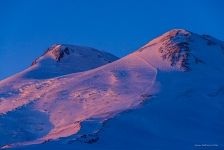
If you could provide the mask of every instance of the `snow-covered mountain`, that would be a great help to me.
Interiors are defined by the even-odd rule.
[[[31,78],[50,78],[58,76],[65,75],[71,73],[79,72],[89,70],[100,66],[109,63],[118,59],[117,57],[111,54],[94,49],[93,48],[76,46],[61,44],[63,45],[54,45],[47,50],[43,55],[35,60],[32,64],[32,66],[28,76]]]
[[[109,63],[118,59],[119,58],[115,56],[106,52],[100,51],[93,48],[88,47],[78,46],[63,44],[56,44],[48,48],[44,54],[33,61],[31,66],[17,75],[17,77],[36,79],[45,79],[64,75],[72,73],[84,71],[99,67],[100,66]]]
[[[34,61],[32,66],[24,71],[7,79],[0,81],[0,120],[0,136],[5,138],[0,140],[0,144],[4,148],[40,144],[35,146],[22,147],[23,149],[30,148],[36,149],[51,148],[56,145],[69,149],[75,148],[96,149],[180,149],[192,149],[201,144],[211,144],[223,148],[224,134],[223,124],[224,120],[224,83],[223,79],[224,71],[224,42],[206,35],[200,35],[181,29],[174,29],[153,40],[134,52],[118,60],[115,56],[95,50],[65,45],[56,45],[49,49],[45,54]],[[91,145],[82,143],[96,143]]]

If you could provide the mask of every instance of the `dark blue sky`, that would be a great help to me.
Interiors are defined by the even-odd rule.
[[[0,2],[0,80],[6,77],[24,69],[37,57],[42,54],[44,50],[52,44],[57,43],[62,43],[82,45],[88,46],[107,51],[121,57],[135,50],[157,36],[173,28],[183,28],[201,34],[209,34],[224,41],[224,0],[168,0],[107,0],[20,0],[5,0]]]

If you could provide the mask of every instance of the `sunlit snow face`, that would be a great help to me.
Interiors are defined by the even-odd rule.
[[[162,107],[161,112],[168,109],[167,113],[171,112],[171,114],[180,107],[185,111],[192,107],[191,103],[199,104],[203,100],[203,108],[209,107],[212,111],[213,107],[222,103],[218,100],[222,97],[222,92],[223,64],[224,64],[222,47],[223,43],[217,40],[191,33],[191,34],[182,30],[173,30],[150,42],[150,43],[139,50],[118,60],[99,67],[81,72],[70,73],[51,77],[35,78],[40,75],[44,75],[41,68],[45,68],[45,73],[52,74],[52,70],[57,71],[52,69],[51,63],[47,64],[41,64],[42,59],[50,58],[52,53],[45,53],[33,66],[18,74],[0,82],[0,112],[2,115],[0,119],[3,123],[3,127],[0,126],[0,130],[4,131],[5,127],[14,121],[9,119],[15,117],[17,113],[26,120],[20,123],[29,128],[21,133],[14,133],[19,139],[6,139],[2,141],[2,145],[11,143],[13,144],[5,147],[15,147],[23,145],[38,144],[44,142],[74,135],[77,138],[82,135],[83,123],[93,119],[97,127],[86,131],[85,134],[94,133],[98,132],[104,122],[120,113],[137,107],[146,100],[150,100],[154,95],[158,102],[158,108]],[[191,70],[183,70],[181,62],[184,60],[182,54],[188,54],[191,56],[188,62]],[[53,67],[63,68],[67,65],[60,66],[54,65],[66,62],[65,59],[71,55],[66,53],[60,59],[60,61],[54,61]],[[96,56],[101,63],[102,58],[114,57],[103,52],[99,56],[99,51],[94,51],[92,55]],[[3,133],[7,135],[15,132],[11,126],[8,131]],[[40,119],[30,118],[27,114],[27,112]],[[88,58],[84,63],[88,62],[87,66],[92,65]],[[217,100],[215,104],[211,104],[211,99]],[[32,127],[28,126],[26,121],[32,123]],[[192,111],[200,114],[202,112]],[[15,121],[20,121],[18,117]],[[26,130],[30,134],[25,134]],[[185,104],[178,107],[181,103]],[[36,72],[32,72],[34,68]],[[194,99],[201,99],[196,101]],[[205,109],[202,110],[203,114]]]

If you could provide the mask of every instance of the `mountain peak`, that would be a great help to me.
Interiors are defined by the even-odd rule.
[[[45,52],[32,63],[32,65],[36,64],[40,58],[44,56],[48,56],[55,60],[56,62],[60,62],[62,58],[66,56],[67,54],[67,56],[75,52],[76,49],[77,53],[78,53],[84,49],[87,50],[85,49],[91,50],[89,49],[96,51],[98,50],[92,48],[80,46],[75,45],[61,44],[54,44],[48,48]]]
[[[182,29],[174,29],[165,33],[153,40],[148,43],[137,51],[143,53],[139,55],[144,55],[143,57],[153,64],[158,68],[162,70],[168,70],[172,69],[186,71],[192,70],[192,67],[196,65],[193,64],[203,64],[207,61],[210,61],[206,63],[212,63],[216,61],[214,60],[210,62],[211,58],[206,58],[209,56],[205,54],[205,50],[213,49],[213,47],[214,47],[216,51],[210,52],[207,53],[211,53],[210,55],[223,55],[221,54],[224,49],[223,42],[212,37],[207,35],[201,35]]]
[[[152,45],[153,44],[160,43],[168,40],[173,42],[177,42],[186,41],[186,39],[188,39],[192,34],[192,32],[182,29],[173,29],[169,31],[156,38],[148,43],[144,46],[143,47]]]
[[[159,49],[159,53],[160,52],[163,59],[163,60],[167,60],[170,61],[170,65],[172,66],[176,66],[181,69],[187,71],[185,70],[189,70],[190,68],[188,65],[188,61],[190,53],[190,38],[192,34],[192,33],[186,30],[182,29],[174,29],[170,31],[169,31],[163,35],[161,37],[160,41],[162,44]]]
[[[60,61],[60,60],[65,54],[69,55],[70,53],[70,49],[69,51],[68,47],[65,46],[60,44],[55,44],[53,45],[47,50],[45,54],[50,54],[54,57],[56,61]]]
[[[148,57],[147,59],[158,68],[167,70],[174,69],[189,70],[188,62],[187,61],[189,57],[190,49],[189,44],[190,46],[190,40],[193,33],[183,29],[173,29],[163,34],[157,38],[151,41],[137,51],[143,53],[144,57]]]
[[[62,44],[55,44],[50,47],[39,57],[33,61],[31,68],[32,68],[32,77],[36,75],[36,72],[41,72],[43,77],[51,77],[61,75],[66,75],[64,74],[79,72],[95,68],[105,64],[110,63],[118,59],[119,58],[109,53],[92,48],[88,47],[74,45]],[[39,78],[39,74],[35,77]]]
[[[191,33],[191,32],[185,29],[179,29],[175,28],[177,29],[172,29],[166,32],[165,34],[171,33],[169,34],[173,33],[172,34],[174,33],[175,34],[181,33],[186,34],[187,33]]]
[[[71,57],[77,56],[86,57],[91,56],[91,54],[96,54],[98,55],[96,56],[100,58],[105,56],[108,57],[112,56],[117,58],[118,57],[114,56],[113,55],[103,51],[100,51],[96,49],[89,47],[80,46],[76,45],[62,44],[54,44],[48,48],[43,54],[34,61],[33,61],[32,65],[34,65],[36,64],[42,60],[41,58],[44,57],[49,57],[57,62],[61,62],[63,60],[61,59],[71,55]],[[108,61],[109,62],[110,62],[109,58]]]

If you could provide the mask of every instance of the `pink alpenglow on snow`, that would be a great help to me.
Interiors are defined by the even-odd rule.
[[[101,132],[100,131],[107,120],[115,117],[122,112],[136,108],[141,109],[144,105],[146,100],[150,103],[152,99],[158,103],[163,109],[161,113],[169,107],[171,112],[179,107],[175,106],[177,102],[180,103],[180,108],[183,106],[189,107],[189,111],[194,110],[194,106],[188,103],[195,103],[195,106],[201,102],[200,99],[203,99],[203,108],[195,114],[203,115],[205,107],[210,111],[214,110],[223,112],[223,103],[220,99],[224,91],[216,90],[222,87],[222,77],[224,74],[224,43],[210,36],[200,35],[181,29],[174,29],[164,34],[148,43],[136,51],[120,59],[108,53],[99,51],[92,48],[68,45],[55,45],[50,48],[41,56],[34,61],[30,67],[23,71],[0,82],[0,112],[1,116],[0,121],[4,123],[0,128],[0,135],[6,137],[0,144],[3,148],[18,147],[28,145],[44,143],[48,141],[56,141],[62,138],[72,137],[73,141],[79,141],[83,136],[82,132],[88,128],[84,124],[92,120],[97,127],[86,131],[85,135]],[[153,129],[152,132],[158,137],[163,137],[162,130]],[[153,117],[147,121],[148,128],[152,127]],[[22,127],[18,128],[7,124],[20,123]],[[189,101],[179,100],[180,96],[183,99],[189,98]],[[217,134],[217,139],[222,139],[223,136]],[[209,125],[203,127],[210,131]],[[220,127],[220,122],[216,121],[216,125]],[[174,137],[174,134],[170,137],[178,139],[178,135]],[[157,129],[164,127],[161,123]],[[181,109],[188,114],[186,108]],[[216,102],[211,104],[211,98]],[[193,121],[195,116],[189,116]],[[7,130],[3,129],[8,125]],[[186,138],[186,143],[190,140]],[[217,133],[221,130],[217,129]],[[110,128],[107,130],[114,130]]]

